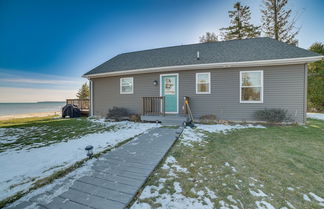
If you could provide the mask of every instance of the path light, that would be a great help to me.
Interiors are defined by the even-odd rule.
[[[85,147],[85,150],[87,151],[87,155],[90,159],[92,157],[93,153],[93,146],[91,145],[89,145]]]

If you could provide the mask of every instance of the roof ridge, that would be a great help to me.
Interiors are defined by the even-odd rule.
[[[142,52],[147,51],[151,51],[163,49],[176,48],[176,47],[185,46],[202,45],[211,44],[215,44],[228,42],[241,41],[251,40],[260,39],[270,39],[275,40],[275,39],[268,37],[255,37],[255,38],[237,39],[229,40],[225,40],[212,42],[196,43],[186,44],[171,46],[160,47],[148,49],[139,50],[135,51],[131,51],[118,54],[116,56],[127,54],[134,53]]]

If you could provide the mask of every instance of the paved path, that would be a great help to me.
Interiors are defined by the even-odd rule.
[[[43,202],[39,200],[45,198],[32,198],[27,202],[23,202],[14,208],[24,208],[36,203],[39,208],[56,209],[62,208],[63,209],[114,209],[125,208],[131,201],[145,182],[149,176],[171,147],[182,131],[182,128],[177,129],[171,128],[155,128],[124,145],[112,151],[105,154],[93,164],[92,168],[93,172],[90,176],[84,176],[74,181],[69,190],[56,197],[49,203]]]

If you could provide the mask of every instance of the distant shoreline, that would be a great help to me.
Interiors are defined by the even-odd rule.
[[[38,102],[0,102],[0,104],[32,104],[47,103],[65,103],[65,101],[40,101]]]
[[[6,115],[0,116],[0,120],[8,120],[21,118],[25,118],[40,117],[52,116],[57,115],[61,115],[61,112],[59,111],[55,111],[51,112],[44,112],[32,113],[18,114]]]

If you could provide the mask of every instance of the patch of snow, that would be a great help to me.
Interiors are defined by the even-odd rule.
[[[162,169],[165,169],[170,170],[168,174],[170,176],[175,176],[173,177],[177,176],[173,171],[181,172],[185,173],[189,173],[188,172],[187,168],[184,168],[179,165],[177,165],[177,161],[173,156],[169,156],[166,160],[162,167]]]
[[[233,197],[234,196],[231,195],[227,196],[227,199],[234,203],[238,203],[237,202]]]
[[[257,192],[253,191],[250,189],[249,190],[251,194],[252,195],[256,197],[267,197],[267,196],[264,192],[259,189],[258,188]]]
[[[181,193],[182,191],[182,189],[179,182],[174,182],[174,188],[177,193]]]
[[[194,129],[188,127],[184,129],[183,133],[182,134],[181,143],[186,146],[192,146],[191,142],[203,142],[204,137],[205,139],[205,134],[200,131],[206,131],[214,133],[225,133],[225,134],[230,131],[235,129],[252,128],[265,128],[264,126],[258,125],[246,124],[248,125],[226,125],[220,124],[210,125],[196,124],[196,128]]]
[[[145,203],[141,203],[137,201],[132,205],[132,207],[130,208],[135,209],[152,209],[152,208],[149,204]]]
[[[307,113],[307,117],[309,118],[321,120],[324,120],[324,114],[322,113]]]
[[[224,164],[225,166],[229,166],[231,165],[227,162],[225,162]]]
[[[290,191],[294,191],[294,188],[290,187],[286,188]]]
[[[225,201],[221,200],[222,201],[219,201],[220,206],[221,205],[220,209],[229,209],[229,207],[230,209],[229,204],[228,205]]]
[[[170,156],[166,159],[165,164],[173,164],[177,163],[177,160],[172,156]]]
[[[255,202],[256,204],[258,209],[274,209],[276,208],[269,203],[265,201],[257,201]]]
[[[198,196],[204,196],[205,192],[201,190],[196,193]]]
[[[303,199],[307,201],[311,201],[311,199],[305,194],[303,194]]]
[[[252,180],[257,182],[258,180],[252,177],[248,177],[251,179],[252,179]]]
[[[216,199],[217,197],[217,196],[214,191],[212,191],[207,187],[204,188],[206,189],[208,196],[212,199]]]
[[[160,204],[161,204],[161,208],[179,208],[194,209],[198,208],[201,209],[210,209],[214,208],[214,206],[212,202],[209,198],[205,197],[193,198],[187,197],[181,194],[182,190],[181,185],[177,182],[174,183],[174,188],[176,192],[172,194],[168,193],[159,194],[157,187],[158,188],[162,188],[165,186],[161,183],[158,187],[154,186],[146,186],[136,202],[131,206],[131,209],[150,208],[152,208],[146,204],[141,203],[141,200],[143,200],[147,198],[155,198],[155,203]],[[153,191],[152,188],[156,188]]]
[[[202,142],[205,136],[205,134],[199,132],[195,129],[189,128],[185,128],[182,133],[181,138],[181,143],[186,146],[192,146],[191,142]]]
[[[286,200],[287,205],[291,208],[296,209],[290,202]]]
[[[83,166],[75,170],[63,177],[55,180],[52,183],[39,188],[29,193],[13,203],[7,206],[9,208],[13,208],[17,205],[25,201],[27,201],[33,198],[37,197],[37,202],[48,203],[49,203],[56,197],[65,192],[71,187],[75,180],[80,178],[83,176],[87,176],[91,175],[92,171],[92,169],[91,168],[96,159],[92,159],[88,161],[87,161]],[[31,207],[33,208],[36,207],[32,205]]]
[[[315,200],[319,202],[323,202],[324,204],[324,199],[315,194],[311,192],[308,194],[311,195]]]
[[[196,124],[197,128],[202,130],[214,133],[226,133],[232,130],[238,129],[249,128],[265,128],[264,126],[258,125],[254,125],[250,124],[242,125],[236,124],[238,125],[228,125],[220,124],[212,125],[208,125]]]
[[[24,149],[16,151],[17,150],[10,150],[0,153],[0,163],[1,167],[0,178],[0,200],[13,195],[18,192],[26,190],[31,186],[33,182],[50,175],[57,171],[70,166],[79,161],[87,157],[84,148],[88,145],[92,145],[94,153],[97,153],[107,148],[115,145],[122,141],[142,133],[156,126],[155,124],[145,123],[120,122],[115,124],[116,128],[110,131],[101,133],[87,135],[77,139],[67,141],[29,150]]]

